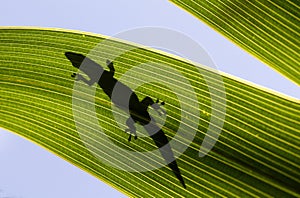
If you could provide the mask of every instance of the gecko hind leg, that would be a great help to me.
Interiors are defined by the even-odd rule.
[[[129,117],[126,122],[126,124],[128,127],[129,128],[125,129],[125,132],[130,132],[130,134],[128,140],[130,143],[131,139],[132,134],[134,134],[134,139],[137,139],[136,128],[134,125],[135,124],[134,120],[130,117]]]

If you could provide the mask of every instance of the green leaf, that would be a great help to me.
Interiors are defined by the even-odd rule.
[[[299,68],[300,56],[300,7],[298,0],[284,1],[277,0],[273,1],[266,0],[254,1],[231,1],[227,0],[223,1],[215,0],[206,1],[200,0],[169,0],[186,10],[225,36],[239,46],[271,67],[287,77],[300,86],[300,72]]]
[[[221,75],[200,66],[201,76],[191,63],[164,53],[138,47],[123,54],[114,60],[116,73],[115,77],[119,79],[134,66],[149,62],[161,63],[180,72],[189,82],[195,91],[199,106],[190,106],[190,92],[184,90],[176,97],[169,86],[181,88],[176,84],[177,76],[166,72],[163,68],[156,68],[156,75],[152,75],[159,83],[161,78],[167,79],[165,85],[152,83],[141,86],[135,90],[140,100],[147,95],[154,99],[159,98],[167,103],[163,107],[168,111],[163,130],[170,141],[181,123],[189,129],[188,121],[180,123],[181,115],[180,105],[189,105],[190,111],[199,111],[200,115],[195,138],[186,151],[176,160],[186,185],[185,190],[168,166],[145,172],[130,172],[117,169],[104,162],[101,158],[118,160],[118,150],[113,150],[113,144],[121,148],[138,152],[152,151],[156,146],[150,137],[141,137],[128,143],[128,135],[117,125],[112,112],[111,101],[99,86],[97,88],[95,98],[96,114],[99,124],[91,123],[84,126],[86,130],[83,134],[79,134],[78,128],[91,120],[93,113],[90,109],[81,107],[81,118],[75,122],[74,117],[74,86],[78,83],[83,86],[83,82],[74,81],[70,74],[78,71],[65,56],[65,52],[73,52],[86,55],[100,42],[107,38],[102,36],[79,32],[53,29],[4,28],[0,30],[0,126],[36,143],[109,184],[115,188],[130,196],[183,197],[239,196],[284,197],[299,196],[300,176],[300,101],[288,97],[234,78],[222,73]],[[205,157],[199,157],[200,146],[207,132],[212,118],[217,119],[222,118],[211,113],[226,108],[226,115],[222,131],[217,142],[211,151]],[[114,40],[108,40],[110,44],[103,48],[99,55],[92,58],[102,65],[118,50],[125,50],[132,45]],[[148,78],[147,71],[139,71],[133,77],[121,81],[128,85],[134,85],[144,78]],[[222,92],[222,82],[226,91],[226,107],[223,102],[213,106],[212,95]],[[92,129],[101,126],[110,141],[98,137]],[[79,92],[78,99],[88,106],[89,102],[89,93]],[[137,163],[150,163],[157,159],[149,159]],[[123,156],[134,165],[134,158]],[[185,101],[179,101],[178,97],[185,97]],[[103,148],[106,152],[96,153]],[[185,114],[191,119],[194,115]],[[186,130],[184,136],[191,132]],[[149,72],[153,65],[149,64]],[[119,115],[114,108],[113,112]],[[208,84],[213,85],[210,89]],[[176,148],[171,148],[176,152]]]

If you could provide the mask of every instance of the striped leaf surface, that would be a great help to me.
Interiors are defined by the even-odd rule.
[[[180,125],[180,103],[188,105],[191,111],[199,111],[196,135],[186,151],[176,160],[186,185],[186,190],[176,178],[168,166],[145,172],[129,172],[115,168],[100,160],[91,150],[78,132],[72,108],[72,100],[74,81],[70,74],[77,71],[65,56],[64,52],[75,52],[85,55],[106,37],[82,32],[52,29],[2,28],[0,32],[0,127],[7,129],[41,146],[130,196],[185,197],[237,196],[248,197],[254,196],[269,197],[273,196],[282,197],[299,196],[300,176],[300,105],[299,101],[229,76],[222,73],[219,79],[217,74],[200,66],[201,76],[189,62],[164,53],[139,47],[124,54],[115,60],[115,77],[119,79],[134,66],[151,61],[161,63],[177,70],[188,80],[195,91],[200,106],[190,106],[189,93],[183,91],[179,95],[187,99],[179,102],[178,97],[171,91],[170,86],[181,86],[176,84],[178,77],[159,68],[155,68],[157,81],[162,78],[167,79],[165,85],[149,84],[138,87],[135,91],[140,99],[147,96],[164,100],[167,117],[163,129],[170,141]],[[115,157],[107,154],[118,151],[112,150],[112,143],[123,149],[139,152],[150,151],[157,147],[149,137],[141,137],[128,143],[128,134],[116,123],[113,113],[119,113],[113,109],[110,99],[106,96],[101,88],[97,87],[95,98],[96,115],[98,122],[111,142],[103,140],[88,130],[82,135],[107,151],[98,154],[108,160]],[[212,107],[211,94],[221,92],[220,83],[224,83],[226,94],[226,112],[223,126],[218,141],[208,155],[199,158],[199,151],[212,117],[211,112],[225,108],[221,102]],[[117,51],[128,48],[129,44],[111,39],[109,43],[95,59],[100,65],[105,65],[105,60]],[[124,80],[123,83],[128,85],[137,83],[141,78],[147,78],[147,71],[142,71]],[[80,124],[90,120],[93,113],[83,107]],[[88,103],[86,93],[82,92],[79,99]],[[91,123],[87,128],[94,129],[96,124]],[[214,85],[209,91],[207,83]],[[188,125],[185,134],[190,134]],[[129,161],[133,159],[128,156],[124,156]]]
[[[274,69],[287,77],[300,86],[300,72],[299,68],[300,56],[300,5],[298,0],[281,1],[279,0],[269,0],[255,1],[211,0],[207,1],[199,0],[169,0],[186,10],[225,36],[236,44]]]

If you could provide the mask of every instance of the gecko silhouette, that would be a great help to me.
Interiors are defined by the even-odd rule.
[[[164,105],[164,102],[159,103],[158,98],[155,103],[149,96],[146,97],[140,102],[135,92],[130,89],[129,87],[117,80],[114,76],[115,69],[112,62],[108,60],[106,61],[109,71],[104,70],[101,65],[100,65],[84,55],[71,52],[66,52],[65,55],[71,62],[73,66],[84,72],[89,77],[89,81],[80,74],[73,73],[71,76],[78,81],[82,81],[91,86],[96,82],[117,107],[125,111],[130,115],[126,122],[128,128],[124,131],[130,133],[128,140],[130,143],[132,134],[134,135],[134,139],[137,139],[136,128],[133,124],[138,123],[144,127],[158,148],[162,156],[184,188],[187,188],[179,169],[167,137],[161,128],[156,123],[153,117],[148,113],[148,107],[151,106],[160,115],[167,113],[161,106]]]

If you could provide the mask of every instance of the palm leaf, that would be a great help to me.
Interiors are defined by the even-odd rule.
[[[300,38],[300,14],[300,7],[298,1],[271,1],[267,0],[259,1],[227,1],[212,0],[208,1],[196,0],[169,0],[186,10],[225,36],[239,46],[271,67],[296,83],[300,86],[300,81],[298,76],[300,76],[299,64],[300,60]]]
[[[139,47],[122,55],[115,62],[117,80],[134,65],[152,61],[162,63],[179,71],[190,83],[197,95],[199,106],[190,106],[191,111],[200,111],[196,136],[185,152],[176,160],[188,188],[184,189],[168,166],[145,172],[130,172],[117,169],[98,159],[117,159],[118,152],[112,149],[112,144],[96,136],[92,131],[97,126],[92,123],[88,126],[84,137],[95,143],[88,146],[76,128],[76,124],[73,119],[72,100],[74,80],[70,75],[77,71],[65,56],[65,52],[74,52],[85,55],[107,37],[87,33],[63,30],[24,28],[1,28],[0,33],[0,90],[0,126],[36,143],[130,196],[156,196],[160,197],[191,196],[209,197],[214,196],[276,196],[280,197],[299,196],[300,174],[300,135],[299,119],[300,105],[299,101],[243,81],[222,73],[221,82],[218,74],[200,66],[201,75],[195,71],[195,67],[189,62],[168,54]],[[133,151],[147,151],[155,149],[155,144],[150,138],[144,137],[130,143],[127,140],[128,136],[116,123],[112,113],[110,100],[98,86],[95,99],[96,111],[99,124],[112,142],[119,147]],[[178,127],[181,114],[178,99],[167,87],[152,84],[139,87],[136,91],[140,99],[147,95],[153,98],[159,98],[166,102],[167,119],[163,129],[170,140]],[[214,93],[222,92],[222,81],[226,90],[226,112],[223,129],[216,144],[205,157],[199,157],[200,146],[207,132],[213,112],[225,107],[222,103],[212,107],[211,94],[208,89],[208,83],[213,84]],[[110,44],[94,59],[101,64],[117,50],[127,49],[131,44],[109,39]],[[155,70],[161,75],[154,75],[158,82],[165,74],[168,78],[166,85],[176,86],[177,77],[167,73],[161,68]],[[128,85],[137,83],[140,78],[147,78],[147,71],[142,71],[122,82]],[[82,107],[80,125],[89,122],[93,112]],[[98,146],[94,149],[103,148],[108,152],[97,153],[101,156],[97,156],[90,150],[94,146]],[[182,97],[187,96],[184,104],[189,105],[189,93],[183,91]],[[82,93],[78,99],[88,102],[88,95]],[[130,157],[124,156],[130,161]]]

